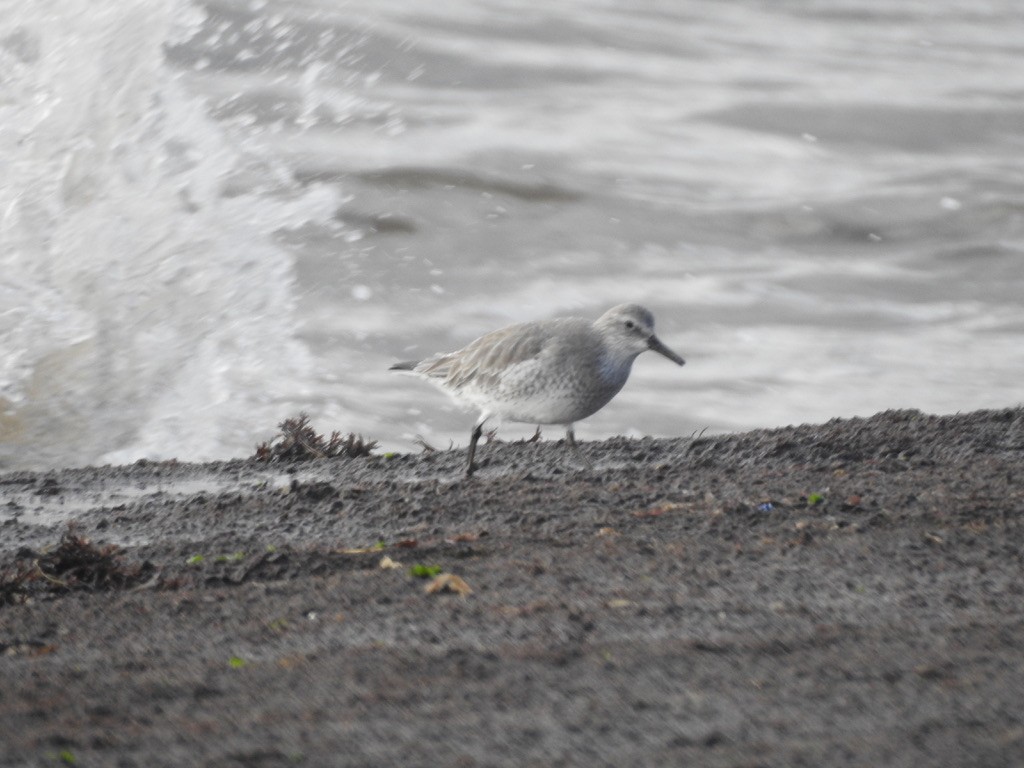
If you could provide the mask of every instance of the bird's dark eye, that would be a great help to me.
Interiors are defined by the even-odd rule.
[[[636,324],[631,320],[626,320],[624,324],[625,324],[625,328],[629,330],[633,330],[636,328]]]

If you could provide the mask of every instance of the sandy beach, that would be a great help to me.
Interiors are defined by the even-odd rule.
[[[1016,766],[1024,761],[1024,408],[936,417],[910,411],[735,435],[668,440],[618,438],[581,445],[588,467],[557,441],[482,444],[478,475],[463,478],[464,450],[292,462],[157,463],[0,475],[0,765],[419,766],[695,765],[704,766]]]

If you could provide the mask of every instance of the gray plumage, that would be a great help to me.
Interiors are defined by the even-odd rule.
[[[473,474],[475,448],[485,422],[491,417],[524,423],[565,425],[570,445],[575,445],[572,424],[591,415],[608,403],[626,383],[635,357],[650,348],[682,366],[685,362],[654,335],[654,318],[648,309],[632,303],[616,306],[593,322],[578,318],[563,318],[517,324],[486,334],[458,351],[434,355],[421,361],[402,362],[391,366],[391,370],[409,371],[435,383],[461,403],[477,407],[481,411],[471,436],[467,474]]]

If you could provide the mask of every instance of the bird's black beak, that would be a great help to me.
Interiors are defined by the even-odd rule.
[[[652,335],[648,340],[648,348],[662,355],[681,366],[685,364],[685,360],[669,348],[663,343],[656,336]]]

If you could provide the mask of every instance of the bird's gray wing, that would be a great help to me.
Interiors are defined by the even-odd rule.
[[[446,387],[455,390],[461,389],[471,384],[486,388],[495,388],[500,382],[503,372],[539,357],[550,344],[553,337],[552,322],[515,325],[489,333],[477,339],[459,351],[434,356],[423,361],[415,368],[416,372],[430,377],[443,380]]]

